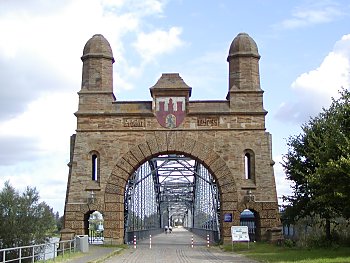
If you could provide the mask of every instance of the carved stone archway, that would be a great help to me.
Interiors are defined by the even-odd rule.
[[[114,222],[123,222],[124,218],[124,197],[125,185],[127,181],[132,174],[141,164],[148,160],[153,156],[160,154],[175,153],[181,153],[200,161],[211,173],[216,179],[218,184],[221,196],[221,207],[223,212],[230,212],[235,210],[237,206],[237,193],[235,183],[232,175],[224,160],[210,148],[199,141],[189,137],[183,136],[181,132],[167,133],[155,133],[153,139],[150,135],[145,142],[133,147],[119,159],[110,176],[106,186],[104,199],[105,201],[105,238],[119,241],[120,243],[123,239],[124,229],[123,225],[118,225]],[[231,224],[224,224],[222,229],[230,228]]]

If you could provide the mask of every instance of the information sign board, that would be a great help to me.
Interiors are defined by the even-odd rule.
[[[248,226],[231,226],[232,243],[233,242],[238,242],[245,241],[249,242],[250,241],[249,238]]]

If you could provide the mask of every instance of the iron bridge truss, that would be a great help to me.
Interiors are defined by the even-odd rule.
[[[171,155],[162,155],[154,158],[142,164],[139,168],[129,179],[126,185],[125,198],[125,223],[124,221],[126,242],[128,234],[162,228],[163,229],[169,226],[173,227],[179,225],[189,228],[204,229],[210,231],[215,231],[220,235],[219,215],[220,208],[219,191],[215,180],[206,168],[197,161],[185,156],[173,154]]]

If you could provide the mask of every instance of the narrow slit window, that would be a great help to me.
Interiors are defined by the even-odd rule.
[[[247,180],[252,180],[254,183],[256,178],[255,175],[255,156],[254,151],[253,151],[250,149],[246,149],[244,152],[244,176],[243,178]]]
[[[94,181],[98,181],[98,177],[99,163],[98,156],[95,154],[93,154],[92,157],[92,180]]]
[[[252,179],[252,169],[251,165],[252,165],[251,155],[249,153],[245,153],[245,179]]]

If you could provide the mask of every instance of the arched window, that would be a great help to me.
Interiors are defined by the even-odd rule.
[[[245,153],[245,179],[251,179],[251,157],[249,153]]]
[[[98,153],[94,152],[93,152],[91,156],[91,162],[92,160],[91,167],[91,172],[92,170],[91,177],[92,175],[91,180],[99,182],[100,180],[99,171],[100,161]]]
[[[255,163],[254,152],[251,150],[245,150],[244,153],[244,171],[245,175],[244,178],[247,179],[254,180],[255,178]]]

